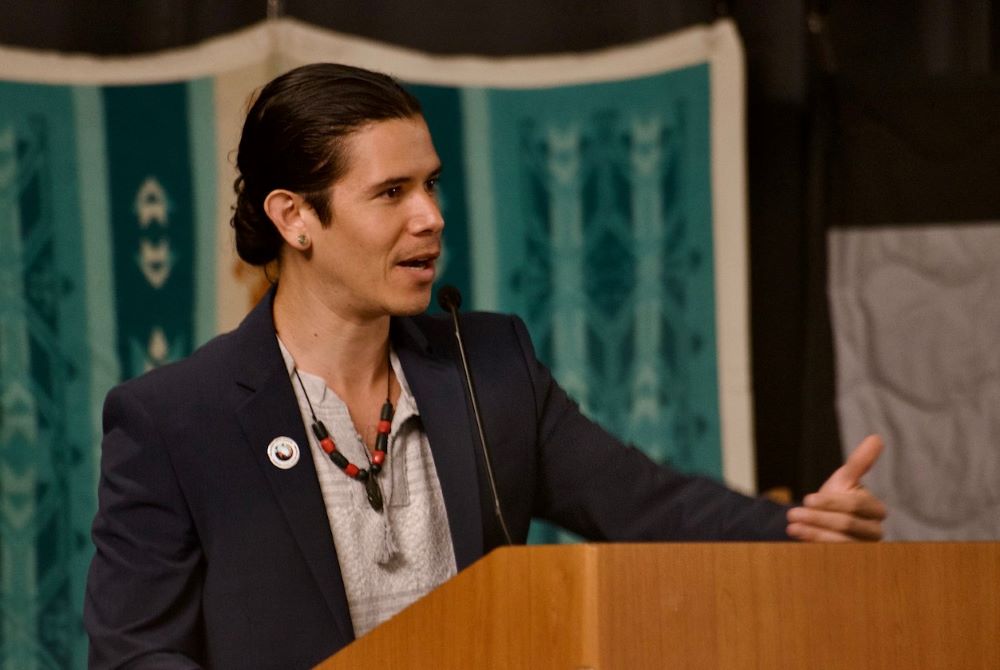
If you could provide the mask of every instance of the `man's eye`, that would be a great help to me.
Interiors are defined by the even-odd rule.
[[[439,177],[429,179],[425,184],[426,191],[433,193],[437,192],[439,185]]]
[[[382,195],[391,199],[398,198],[402,193],[402,186],[394,186],[385,190]]]

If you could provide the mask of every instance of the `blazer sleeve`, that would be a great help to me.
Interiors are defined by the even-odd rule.
[[[600,541],[664,541],[787,540],[785,515],[787,508],[766,500],[742,495],[709,478],[685,475],[654,462],[640,450],[624,444],[584,416],[536,356],[527,331],[521,319],[512,317],[514,331],[530,378],[537,419],[538,473],[534,514],[589,539]]]
[[[200,637],[200,605],[203,576],[201,544],[170,461],[169,454],[149,413],[156,408],[146,408],[125,384],[108,394],[104,408],[104,430],[97,512],[91,533],[97,550],[90,566],[85,596],[84,623],[90,638],[90,665],[91,669],[120,667],[185,669],[201,667],[194,659],[202,657],[204,645]]]

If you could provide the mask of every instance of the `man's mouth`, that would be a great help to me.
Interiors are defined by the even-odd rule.
[[[431,266],[434,260],[434,257],[425,257],[421,258],[417,258],[405,260],[399,263],[401,266],[413,268],[423,269]]]
[[[440,253],[432,252],[425,254],[417,255],[403,260],[398,263],[400,266],[417,269],[424,269],[433,268],[435,261],[438,257]]]

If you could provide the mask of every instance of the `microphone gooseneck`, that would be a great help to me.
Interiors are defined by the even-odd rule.
[[[451,314],[456,340],[464,374],[465,387],[469,396],[483,456],[487,478],[494,506],[494,511],[507,544],[513,543],[504,518],[494,476],[490,452],[486,439],[479,410],[477,397],[470,369],[466,355],[459,321],[458,310],[462,302],[462,297],[460,292],[455,286],[445,285],[438,292],[438,303],[441,308]]]

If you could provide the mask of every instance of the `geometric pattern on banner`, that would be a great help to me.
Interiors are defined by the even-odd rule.
[[[489,150],[493,181],[497,276],[475,279],[494,283],[500,309],[520,314],[527,323],[539,355],[586,414],[623,439],[638,445],[655,459],[681,469],[722,478],[716,350],[711,197],[708,65],[702,65],[632,81],[532,90],[488,90]],[[552,532],[538,529],[533,540],[553,540]]]
[[[1000,540],[1000,394],[1000,350],[995,341],[1000,328],[1000,223],[851,229],[835,229],[829,233],[829,289],[836,359],[837,405],[845,455],[866,433],[880,432],[888,447],[866,479],[866,485],[885,500],[892,512],[886,523],[887,538],[903,540]]]
[[[184,83],[147,86],[111,87],[103,88],[114,254],[116,311],[118,315],[118,347],[123,373],[127,379],[183,357],[191,352],[194,340],[194,214],[192,172],[188,143],[187,87]]]
[[[0,231],[0,567],[0,650],[0,667],[22,669],[83,667],[86,647],[81,624],[82,585],[92,549],[88,536],[94,505],[78,505],[80,490],[94,490],[88,384],[91,372],[86,357],[87,313],[84,294],[83,257],[78,202],[72,91],[68,88],[0,83]]]

